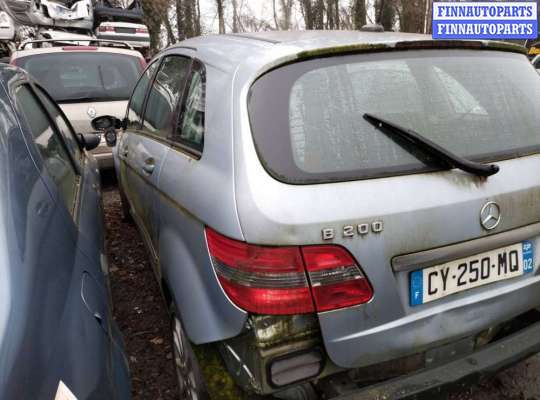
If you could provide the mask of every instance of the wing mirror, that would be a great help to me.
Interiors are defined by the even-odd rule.
[[[89,151],[93,150],[98,147],[101,141],[100,135],[92,134],[77,134],[79,141],[85,150]]]
[[[124,121],[112,116],[105,115],[96,118],[92,120],[91,124],[94,130],[104,132],[104,136],[107,144],[110,147],[115,147],[117,140],[117,136],[116,129],[125,129],[125,125]]]

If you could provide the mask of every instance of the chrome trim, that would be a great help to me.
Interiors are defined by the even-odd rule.
[[[540,223],[536,223],[531,225],[494,235],[439,248],[406,255],[397,256],[392,259],[392,267],[395,272],[403,272],[412,271],[466,257],[520,242],[540,235]]]

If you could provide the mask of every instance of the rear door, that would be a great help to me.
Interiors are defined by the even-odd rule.
[[[143,234],[153,253],[153,257],[157,260],[158,220],[155,214],[157,188],[163,163],[169,150],[170,142],[170,137],[177,114],[177,105],[183,93],[186,77],[189,71],[191,61],[187,57],[175,56],[164,56],[150,87],[145,104],[145,110],[140,129],[129,133],[129,155],[127,159],[129,171],[128,181],[130,188],[129,195],[133,202],[135,217],[138,223],[142,228]]]

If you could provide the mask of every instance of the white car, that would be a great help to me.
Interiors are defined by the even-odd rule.
[[[112,115],[120,119],[125,117],[128,100],[139,77],[147,63],[138,51],[113,47],[77,46],[68,46],[24,49],[13,53],[10,63],[24,69],[32,75],[48,92],[59,105],[75,129],[77,133],[95,133],[91,125],[92,119],[102,115]],[[113,168],[112,153],[103,140],[102,145],[93,152],[101,169]],[[36,41],[37,45],[48,44]]]
[[[4,11],[0,11],[0,40],[5,40],[10,41],[14,39],[15,35],[15,25],[13,19]]]
[[[94,25],[94,17],[92,0],[81,0],[77,1],[72,4],[64,1],[38,0],[4,0],[4,5],[8,7],[6,9],[17,22],[24,25],[29,25],[77,29],[91,31]]]
[[[150,45],[150,37],[148,29],[146,25],[127,22],[103,22],[96,30],[95,34],[98,39],[113,40],[118,40],[127,43],[136,48],[148,48]]]

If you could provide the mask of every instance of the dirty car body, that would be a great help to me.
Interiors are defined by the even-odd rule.
[[[0,399],[51,399],[60,398],[95,399],[130,399],[130,385],[128,369],[119,332],[110,314],[106,258],[104,254],[104,232],[99,175],[95,159],[85,151],[62,113],[45,91],[20,69],[5,65],[0,68],[0,172],[1,176],[0,225],[1,246],[0,265]]]
[[[285,32],[190,39],[157,55],[134,91],[115,159],[122,195],[149,248],[163,292],[176,310],[178,322],[195,349],[213,342],[233,380],[248,393],[271,394],[285,398],[316,393],[331,397],[394,398],[430,389],[499,368],[539,350],[538,311],[540,300],[537,247],[540,243],[540,180],[534,172],[540,165],[538,136],[540,82],[523,49],[503,42],[439,42],[422,35],[357,32]]]

